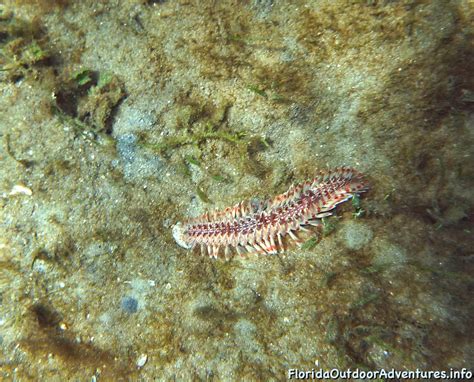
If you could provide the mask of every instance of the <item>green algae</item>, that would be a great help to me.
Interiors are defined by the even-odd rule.
[[[201,167],[201,165],[200,163],[194,156],[190,155],[186,155],[185,158],[186,162],[187,162],[196,166]]]
[[[92,79],[93,74],[92,70],[88,69],[81,69],[72,74],[72,79],[78,84],[76,85],[83,86],[92,83],[93,79],[93,77]]]
[[[213,107],[205,102],[184,95],[179,104],[172,126],[173,132],[160,138],[157,143],[152,142],[150,135],[142,137],[140,144],[144,147],[166,158],[171,158],[177,153],[189,151],[194,154],[180,154],[188,164],[198,165],[212,181],[227,183],[232,180],[224,168],[219,168],[205,158],[213,154],[211,147],[213,141],[221,142],[228,147],[227,152],[242,174],[249,173],[260,175],[268,170],[255,158],[259,153],[270,148],[271,144],[268,139],[261,135],[251,134],[245,131],[230,129],[227,119],[227,115],[232,106],[228,101]],[[179,171],[190,177],[190,171]],[[206,197],[200,200],[208,200]]]
[[[207,195],[202,189],[202,188],[198,186],[196,189],[196,192],[199,198],[205,203],[212,203],[212,202]]]
[[[77,132],[94,137],[98,134],[103,133],[110,134],[112,120],[117,107],[126,95],[123,83],[116,76],[109,73],[98,73],[88,69],[82,69],[73,73],[69,79],[59,84],[55,93],[52,108],[53,113],[63,121],[71,124]]]
[[[322,227],[322,234],[323,236],[327,236],[331,234],[337,227],[339,219],[337,216],[329,216],[331,217],[323,218],[321,219]]]
[[[268,96],[264,89],[262,87],[255,85],[249,85],[248,84],[247,89],[260,96],[266,98],[268,98]]]
[[[302,250],[310,250],[314,248],[317,244],[318,243],[318,239],[316,237],[312,237],[303,243],[301,247]]]
[[[246,138],[247,134],[243,132],[237,131],[238,132],[226,131],[218,127],[220,126],[214,126],[209,122],[199,126],[190,133],[185,131],[177,135],[166,137],[160,142],[156,144],[145,143],[145,146],[161,154],[164,154],[171,150],[184,146],[189,145],[199,148],[201,144],[209,140],[219,140],[233,144],[237,147],[245,146],[249,142]]]
[[[0,63],[1,67],[0,72],[4,80],[15,82],[26,77],[34,78],[38,76],[38,72],[42,66],[46,66],[52,58],[52,55],[47,48],[48,44],[47,39],[40,27],[36,24],[27,22],[17,18],[12,13],[4,12],[0,18]]]
[[[352,205],[355,211],[353,213],[353,217],[357,219],[365,215],[365,211],[362,207],[361,204],[361,200],[359,196],[357,194],[353,196],[352,201]]]

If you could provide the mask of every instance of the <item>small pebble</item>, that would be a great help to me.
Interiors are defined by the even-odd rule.
[[[136,313],[138,309],[138,302],[135,298],[131,297],[124,297],[122,300],[121,307],[122,305],[122,309],[128,313]]]
[[[138,358],[136,362],[137,367],[140,368],[144,366],[146,364],[148,356],[146,355],[148,354],[141,354]]]

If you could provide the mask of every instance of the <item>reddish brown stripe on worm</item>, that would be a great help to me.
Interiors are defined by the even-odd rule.
[[[263,203],[241,202],[234,206],[212,213],[208,213],[183,223],[179,222],[173,227],[173,237],[179,245],[187,249],[200,247],[203,254],[207,252],[209,256],[216,258],[223,255],[227,258],[231,256],[232,248],[241,255],[246,253],[269,254],[275,254],[283,251],[283,237],[287,236],[298,243],[295,233],[307,225],[318,225],[319,219],[332,215],[337,204],[347,201],[355,195],[367,191],[368,186],[360,172],[348,167],[343,167],[321,173],[312,180],[296,185],[291,186],[287,192]]]

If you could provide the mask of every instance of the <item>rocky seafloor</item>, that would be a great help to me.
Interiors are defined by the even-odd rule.
[[[450,370],[474,365],[473,326],[474,99],[473,6],[469,0],[399,1],[144,1],[6,0],[0,7],[0,377],[7,381],[232,380],[285,380],[289,369]],[[294,246],[281,255],[216,260],[184,250],[175,244],[170,229],[175,222],[246,199],[271,197],[325,169],[346,165],[365,172],[371,188],[355,203],[341,205],[335,217],[325,220],[322,238],[300,248]]]

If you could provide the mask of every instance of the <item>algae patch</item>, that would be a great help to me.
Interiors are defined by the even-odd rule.
[[[74,73],[67,78],[58,87],[54,94],[54,101],[53,110],[59,117],[72,123],[79,132],[84,132],[89,131],[94,134],[103,133],[110,134],[112,131],[112,124],[114,115],[117,108],[126,95],[123,82],[115,75],[105,72],[96,72],[88,69],[84,69]]]
[[[11,12],[0,10],[0,63],[1,67],[0,72],[0,80],[16,82],[26,77],[31,77],[36,78],[42,66],[47,66],[52,59],[52,53],[47,49],[48,41],[46,35],[38,23],[28,23],[14,16]]]

